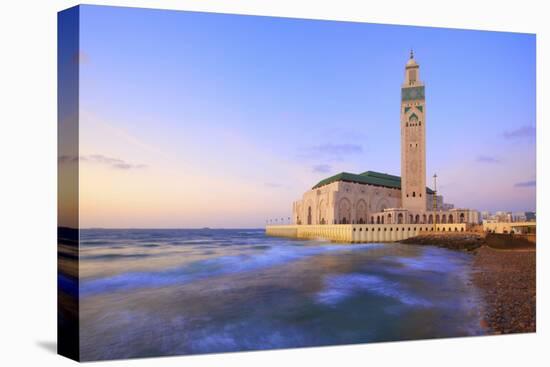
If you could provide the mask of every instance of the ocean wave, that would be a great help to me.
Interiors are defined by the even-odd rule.
[[[85,280],[81,282],[80,289],[81,295],[86,296],[109,292],[122,291],[141,288],[166,286],[186,283],[210,277],[252,271],[284,264],[329,252],[340,251],[354,251],[375,248],[382,245],[370,244],[349,246],[339,245],[306,246],[295,245],[271,247],[263,252],[258,251],[238,255],[226,256],[196,261],[179,267],[152,272],[128,272],[109,277]]]
[[[334,275],[328,276],[325,280],[325,289],[316,294],[316,302],[331,306],[336,305],[350,298],[363,294],[372,294],[392,298],[401,303],[409,306],[428,307],[431,305],[428,301],[412,294],[406,290],[396,282],[390,281],[381,276],[357,273],[345,275]]]
[[[415,271],[425,271],[441,273],[457,272],[462,266],[462,258],[457,258],[457,254],[451,254],[454,256],[442,256],[441,252],[447,250],[441,249],[431,249],[434,251],[426,251],[419,257],[395,257],[391,259],[405,267]]]
[[[146,258],[154,256],[150,254],[127,254],[115,253],[111,253],[109,254],[89,255],[85,255],[80,257],[81,259],[92,260],[98,260],[127,259]]]

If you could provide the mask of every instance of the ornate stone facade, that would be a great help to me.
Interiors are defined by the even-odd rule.
[[[462,209],[453,209],[451,204],[444,203],[442,196],[437,196],[437,205],[434,209],[435,192],[426,187],[426,126],[425,115],[426,109],[425,88],[419,77],[419,64],[414,60],[412,52],[405,68],[405,79],[401,92],[401,167],[402,177],[369,171],[359,174],[341,173],[321,181],[310,190],[304,193],[301,199],[293,203],[293,223],[299,225],[352,224],[434,224],[479,223],[479,214],[476,210]]]
[[[381,212],[388,208],[400,206],[401,196],[400,190],[359,183],[337,181],[308,191],[303,195],[302,199],[293,203],[293,222],[296,224],[348,224],[355,223],[362,224],[370,223],[370,218],[372,213]]]

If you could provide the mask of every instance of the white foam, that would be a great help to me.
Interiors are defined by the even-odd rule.
[[[370,293],[371,294],[392,298],[399,302],[410,306],[429,307],[431,304],[427,301],[411,294],[402,288],[398,283],[386,280],[384,277],[373,275],[357,273],[346,275],[334,275],[328,276],[325,280],[325,289],[318,293],[316,298],[319,303],[330,305],[335,305],[353,296]]]

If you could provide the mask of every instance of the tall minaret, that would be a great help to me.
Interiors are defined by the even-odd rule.
[[[401,168],[402,182],[401,187],[402,203],[402,207],[406,209],[418,211],[425,211],[427,203],[426,198],[426,152],[425,95],[424,84],[420,81],[419,74],[419,66],[414,59],[413,51],[411,50],[410,57],[406,64],[405,73],[405,80],[401,90]]]

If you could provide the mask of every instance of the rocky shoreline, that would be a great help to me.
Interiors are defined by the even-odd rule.
[[[483,234],[473,233],[433,233],[429,234],[421,235],[409,238],[400,242],[405,244],[426,245],[430,245],[457,250],[461,250],[472,251],[482,246],[485,243]]]
[[[486,307],[484,317],[484,321],[493,334],[526,333],[536,331],[536,250],[532,249],[526,250],[513,249],[509,250],[502,250],[494,249],[484,246],[475,251],[473,281],[483,292]]]
[[[474,258],[473,264],[474,270],[472,282],[482,291],[485,305],[482,326],[489,329],[489,333],[494,334],[527,333],[536,331],[536,246],[526,247],[522,245],[518,246],[511,242],[509,247],[505,249],[491,247],[491,241],[486,241],[485,235],[481,233],[443,233],[422,235],[405,240],[400,243],[423,245],[432,245],[457,250],[469,251],[473,252]]]

